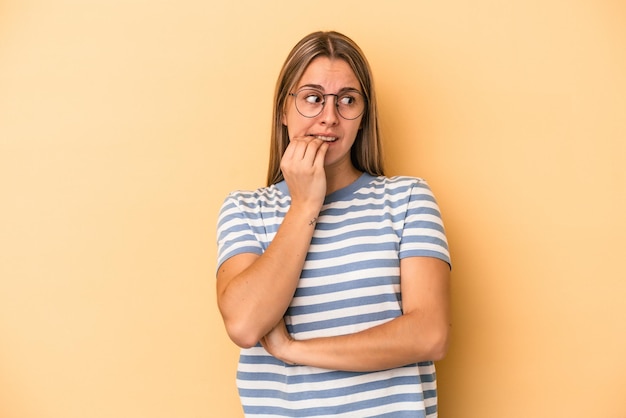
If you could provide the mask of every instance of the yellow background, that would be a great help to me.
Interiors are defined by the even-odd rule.
[[[283,60],[295,41],[315,29],[335,29],[346,33],[362,46],[372,65],[378,86],[389,173],[426,177],[438,197],[446,223],[453,259],[453,341],[448,357],[438,365],[442,418],[556,417],[626,418],[626,264],[626,3],[615,0],[334,1],[66,0],[3,0],[0,4],[0,410],[2,418],[199,417],[241,417],[234,381],[237,351],[226,337],[214,302],[215,216],[228,190],[256,187],[264,185],[274,83]]]

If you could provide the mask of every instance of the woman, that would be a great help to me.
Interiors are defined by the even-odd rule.
[[[436,375],[433,362],[445,356],[450,325],[449,302],[449,253],[438,206],[425,181],[413,177],[384,177],[378,128],[376,100],[370,68],[358,45],[344,35],[334,32],[315,32],[302,39],[289,54],[280,73],[275,94],[274,121],[267,186],[254,191],[234,191],[225,200],[218,219],[217,301],[229,336],[242,349],[236,378],[245,416],[337,417],[391,416],[430,417],[437,415]]]

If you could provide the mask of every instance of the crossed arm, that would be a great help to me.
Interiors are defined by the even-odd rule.
[[[287,363],[305,365],[343,371],[373,371],[387,369],[421,361],[442,359],[447,351],[450,327],[449,278],[449,265],[438,259],[427,257],[410,257],[401,260],[401,289],[403,305],[403,314],[393,320],[357,333],[339,336],[298,340],[293,339],[286,329],[283,316],[293,294],[292,287],[281,293],[283,300],[276,300],[278,288],[272,286],[273,292],[258,294],[259,299],[268,298],[269,304],[256,312],[249,311],[248,307],[256,303],[242,303],[241,307],[251,324],[249,331],[254,337],[245,340],[244,346],[253,346],[259,341],[269,353]],[[253,262],[258,256],[243,254],[228,261],[232,266]]]
[[[443,358],[447,350],[450,325],[449,302],[449,266],[444,262],[435,258],[421,257],[413,257],[401,260],[401,288],[403,304],[403,314],[393,320],[357,333],[332,337],[317,338],[306,340],[295,340],[287,332],[282,319],[273,330],[261,339],[261,343],[269,353],[288,363],[312,366],[335,370],[354,371],[374,371],[397,367],[416,362],[430,360],[435,361]]]

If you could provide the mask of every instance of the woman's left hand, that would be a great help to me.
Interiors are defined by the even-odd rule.
[[[294,364],[283,358],[289,345],[294,341],[293,339],[287,330],[284,318],[282,318],[271,331],[260,340],[261,345],[265,348],[265,350],[273,356],[289,364]]]

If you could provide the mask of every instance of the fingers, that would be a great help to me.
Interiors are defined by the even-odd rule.
[[[321,207],[326,193],[326,181],[324,163],[325,156],[328,148],[328,144],[318,138],[308,136],[308,137],[293,138],[287,148],[281,161],[280,167],[290,192],[292,200],[292,203],[295,207],[295,202],[306,202],[306,206],[317,205]]]
[[[328,148],[328,144],[318,138],[310,136],[292,138],[283,156],[282,163],[290,166],[294,164],[303,168],[311,167],[320,163],[323,168],[323,159]]]
[[[322,167],[324,166],[324,162],[326,153],[329,148],[329,144],[326,142],[322,141],[322,143],[318,149],[317,153],[315,155],[314,163],[312,164]]]
[[[303,137],[296,137],[290,140],[290,143],[288,147],[288,151],[290,149],[291,153],[290,157],[296,160],[301,160],[308,159],[312,164],[320,147],[324,142],[321,140],[313,136],[305,136]]]

